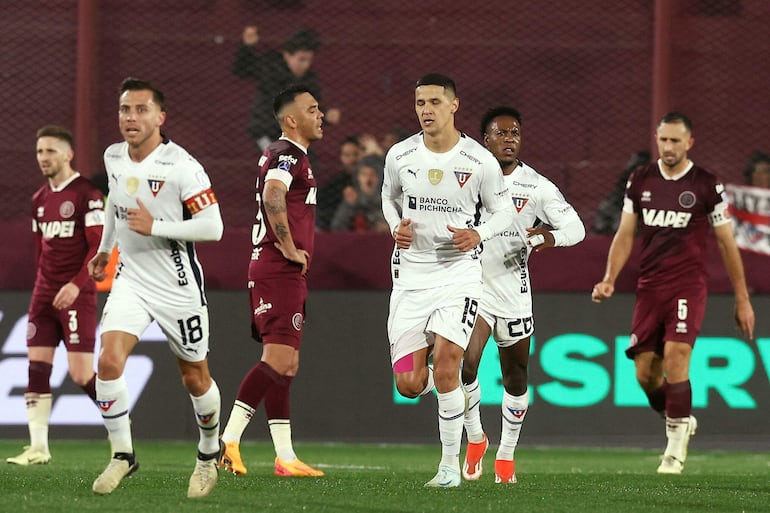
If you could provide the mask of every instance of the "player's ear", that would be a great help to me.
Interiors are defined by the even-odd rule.
[[[459,98],[456,97],[452,100],[451,105],[451,112],[452,114],[456,113],[459,108],[459,102],[460,102]]]
[[[694,145],[695,141],[694,137],[691,136],[689,139],[688,144],[687,150],[689,151]]]
[[[158,123],[158,127],[162,126],[165,122],[166,118],[166,112],[162,111],[161,110]]]

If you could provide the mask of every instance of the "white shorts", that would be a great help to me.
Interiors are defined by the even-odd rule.
[[[490,313],[481,306],[478,313],[491,328],[493,337],[499,347],[509,347],[530,336],[534,333],[534,318],[531,316],[524,318],[503,318]]]
[[[481,291],[481,283],[476,284],[460,283],[435,288],[415,290],[393,290],[391,294],[387,327],[390,344],[391,361],[392,365],[402,358],[434,343],[434,334],[442,336],[465,350],[468,345],[471,332],[475,323]]]
[[[150,304],[127,286],[113,288],[109,295],[103,310],[101,322],[101,332],[120,331],[129,333],[139,338],[153,320],[157,321],[161,329],[168,339],[171,351],[180,359],[190,362],[198,362],[206,359],[209,348],[209,321],[207,306],[195,306],[188,308],[169,307],[165,305]]]

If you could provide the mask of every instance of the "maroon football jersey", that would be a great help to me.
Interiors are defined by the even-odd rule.
[[[676,180],[665,179],[656,162],[631,174],[625,196],[632,201],[634,211],[639,217],[639,232],[642,242],[640,273],[638,284],[640,288],[661,288],[697,284],[705,287],[707,277],[706,266],[706,240],[711,224],[721,224],[728,220],[723,186],[713,174],[694,164],[687,173]]]
[[[34,194],[32,203],[33,231],[36,237],[37,261],[37,272],[35,286],[35,294],[55,294],[65,283],[72,281],[82,290],[94,291],[95,285],[88,275],[87,262],[96,252],[102,233],[104,214],[103,193],[89,181],[81,176],[78,176],[55,192],[47,182]]]
[[[279,240],[269,223],[262,201],[262,196],[266,178],[277,178],[285,181],[290,180],[286,199],[289,227],[296,247],[309,252],[308,265],[312,258],[314,243],[316,200],[316,182],[306,153],[295,144],[285,139],[279,139],[266,149],[259,161],[259,174],[256,185],[256,197],[258,210],[252,232],[253,250],[249,273],[249,278],[255,277],[251,273],[263,274],[298,273],[300,269],[299,265],[289,262],[273,244]]]

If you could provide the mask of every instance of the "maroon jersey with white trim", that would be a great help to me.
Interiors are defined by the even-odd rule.
[[[37,272],[34,292],[55,294],[66,283],[72,281],[83,291],[92,291],[96,288],[87,271],[87,262],[96,252],[101,236],[104,217],[103,193],[84,177],[78,175],[54,191],[47,182],[34,194],[32,200],[33,231],[36,237],[37,251]]]
[[[279,240],[270,225],[265,212],[262,197],[265,181],[269,179],[278,179],[287,186],[286,205],[290,231],[296,247],[309,252],[308,265],[312,258],[314,246],[316,202],[316,183],[307,154],[301,147],[289,140],[282,138],[270,145],[261,156],[259,163],[259,173],[256,184],[257,215],[252,230],[252,240],[253,248],[249,270],[249,280],[253,277],[252,272],[276,274],[285,273],[299,273],[301,269],[299,265],[288,261],[273,244]]]
[[[639,218],[639,234],[642,240],[641,264],[638,284],[639,288],[662,288],[694,284],[705,286],[707,280],[706,261],[706,239],[710,226],[730,222],[723,186],[715,176],[703,168],[692,164],[686,172],[675,179],[666,179],[655,162],[631,174],[627,188],[624,210],[628,211],[630,205]]]

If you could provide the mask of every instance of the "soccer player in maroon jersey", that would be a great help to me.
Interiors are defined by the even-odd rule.
[[[306,276],[313,254],[316,201],[316,184],[307,154],[309,144],[322,138],[322,114],[317,101],[307,87],[298,85],[286,89],[275,97],[273,109],[282,130],[281,138],[267,147],[259,161],[259,173],[256,184],[257,212],[252,231],[253,249],[248,274],[250,299],[252,311],[252,332],[255,339],[263,344],[262,358],[245,376],[240,386],[227,424],[222,436],[226,448],[219,465],[237,475],[248,473],[240,456],[239,445],[242,434],[259,404],[264,400],[266,413],[276,452],[274,474],[281,476],[320,476],[324,474],[298,459],[292,447],[289,402],[290,385],[298,370],[307,291]]]
[[[29,375],[25,397],[31,443],[20,455],[6,459],[8,463],[23,465],[48,463],[51,458],[48,445],[48,426],[52,403],[50,379],[56,346],[63,340],[68,354],[69,373],[73,381],[82,388],[91,399],[95,401],[95,377],[93,359],[97,318],[95,286],[87,271],[87,263],[96,252],[102,232],[104,209],[102,192],[72,168],[73,140],[70,131],[60,126],[48,125],[37,131],[37,158],[39,166],[48,183],[44,185],[34,194],[32,202],[33,231],[35,235],[37,274],[29,310],[29,321],[27,335]]]
[[[746,337],[753,338],[755,318],[745,279],[742,261],[734,239],[723,186],[714,175],[688,159],[688,152],[694,144],[691,121],[682,113],[670,112],[662,118],[655,133],[660,160],[633,173],[629,179],[620,224],[610,247],[604,278],[593,287],[592,300],[599,303],[613,294],[615,281],[631,252],[638,225],[642,246],[630,345],[625,354],[634,361],[637,379],[648,398],[651,407],[665,417],[668,443],[657,472],[663,474],[682,474],[690,436],[696,432],[697,421],[691,414],[692,396],[689,378],[689,365],[692,349],[704,316],[707,295],[706,240],[709,226],[713,227],[723,261],[735,293],[735,318],[737,326]]]

